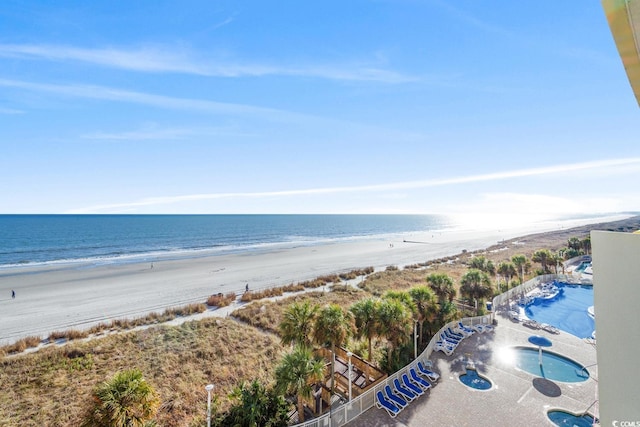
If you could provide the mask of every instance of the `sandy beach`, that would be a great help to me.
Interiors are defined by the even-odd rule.
[[[312,279],[319,276],[371,266],[379,270],[391,265],[401,266],[488,247],[502,241],[524,235],[624,219],[629,215],[619,215],[614,217],[549,223],[504,230],[464,231],[407,234],[392,236],[387,239],[375,239],[315,246],[290,247],[277,250],[190,258],[140,263],[101,265],[74,264],[70,265],[13,268],[0,271],[0,345],[11,343],[23,337],[36,335],[45,338],[50,332],[72,328],[85,329],[101,322],[118,318],[138,317],[154,311],[161,312],[167,308],[203,301],[213,293],[242,292],[247,282],[252,290]],[[16,290],[16,299],[11,298],[11,290]]]

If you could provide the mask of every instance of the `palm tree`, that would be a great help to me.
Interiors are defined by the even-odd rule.
[[[304,399],[311,397],[313,390],[313,385],[323,380],[324,376],[324,362],[312,357],[311,350],[302,346],[296,346],[292,352],[286,355],[277,367],[275,372],[276,380],[276,389],[280,392],[285,392],[297,396],[297,407],[299,422],[304,422]]]
[[[256,427],[260,426],[269,427],[286,427],[288,424],[288,415],[289,405],[280,393],[276,393],[274,390],[268,389],[257,380],[254,380],[249,384],[242,382],[239,386],[235,387],[229,397],[239,402],[232,406],[223,417],[216,421],[216,426],[220,427],[233,426],[245,426]]]
[[[456,295],[456,291],[454,287],[454,282],[451,277],[444,273],[433,273],[426,277],[427,283],[438,297],[441,308],[447,300],[451,302]]]
[[[423,286],[417,286],[419,287],[414,287],[409,290],[409,295],[411,296],[416,307],[416,319],[419,325],[420,337],[420,343],[423,344],[423,326],[425,321],[432,323],[437,315],[437,309],[435,303],[436,295],[429,287]]]
[[[98,386],[94,391],[94,406],[85,424],[86,426],[107,427],[142,427],[150,424],[158,409],[160,401],[153,387],[145,381],[140,370],[132,369],[117,373],[114,377]]]
[[[381,330],[381,335],[385,336],[389,344],[387,358],[387,362],[391,367],[395,350],[403,344],[407,343],[411,337],[412,327],[412,315],[410,310],[400,300],[392,298],[386,298],[381,301],[379,308],[379,315]]]
[[[547,249],[542,249],[534,252],[532,256],[532,262],[536,262],[541,264],[542,270],[545,274],[549,272],[548,263],[554,259],[553,254]]]
[[[489,276],[486,273],[476,269],[471,269],[461,277],[461,283],[460,292],[471,300],[478,299],[483,299],[492,296],[493,292]]]
[[[315,321],[314,334],[315,343],[325,346],[330,346],[332,354],[331,363],[331,392],[334,393],[335,353],[335,348],[342,345],[353,334],[355,327],[352,314],[349,311],[345,312],[338,304],[330,304],[319,311]]]
[[[283,318],[279,326],[280,337],[283,344],[297,344],[310,347],[315,317],[318,310],[318,305],[311,305],[307,300],[303,303],[293,303],[284,311]]]
[[[519,276],[520,283],[523,283],[524,279],[524,275],[525,267],[527,260],[526,256],[521,254],[517,254],[512,256],[511,261],[515,267]]]
[[[512,262],[507,261],[499,263],[498,267],[497,272],[505,278],[507,290],[509,287],[509,282],[513,276],[517,275],[516,268]]]
[[[368,298],[355,303],[349,308],[354,317],[356,329],[356,333],[358,337],[366,337],[368,341],[368,355],[367,360],[372,361],[372,342],[375,337],[378,336],[379,330],[378,311],[379,301],[373,298]]]

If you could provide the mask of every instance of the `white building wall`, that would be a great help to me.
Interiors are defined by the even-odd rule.
[[[598,384],[600,426],[609,426],[640,427],[640,234],[592,231],[591,236],[593,263],[594,302],[597,344]]]

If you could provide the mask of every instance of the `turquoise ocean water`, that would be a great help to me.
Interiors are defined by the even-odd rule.
[[[152,261],[156,259],[191,257],[207,254],[276,249],[285,246],[311,245],[368,238],[382,238],[386,235],[426,231],[454,230],[457,226],[449,217],[436,215],[0,215],[0,268],[62,263],[92,263],[96,264]]]

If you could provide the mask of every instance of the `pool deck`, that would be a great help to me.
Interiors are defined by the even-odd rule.
[[[348,427],[434,426],[554,426],[545,413],[552,408],[580,414],[590,407],[589,413],[597,416],[597,405],[590,406],[596,401],[597,381],[596,351],[594,345],[565,332],[554,334],[541,330],[532,329],[510,319],[505,312],[497,312],[496,317],[497,325],[494,331],[481,334],[476,334],[463,340],[450,357],[441,352],[434,352],[431,357],[435,370],[442,375],[435,387],[408,405],[396,418],[392,418],[382,409],[372,408],[348,424]],[[566,383],[544,379],[516,369],[507,361],[501,359],[501,349],[516,346],[534,347],[527,340],[532,335],[541,335],[550,339],[553,344],[548,350],[577,361],[587,368],[591,376],[586,382]],[[485,391],[469,389],[456,378],[465,372],[468,360],[473,362],[479,374],[491,380],[493,387]]]

